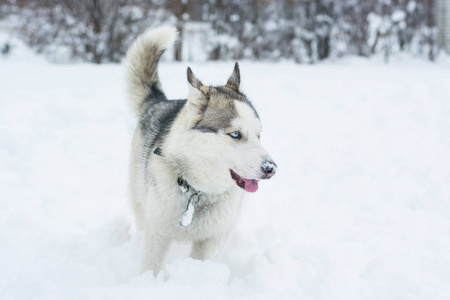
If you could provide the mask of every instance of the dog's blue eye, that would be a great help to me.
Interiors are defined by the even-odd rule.
[[[236,131],[230,133],[229,134],[232,138],[239,139],[241,138],[241,136],[240,132]]]

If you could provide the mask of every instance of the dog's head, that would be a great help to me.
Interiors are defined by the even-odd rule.
[[[181,148],[177,150],[177,164],[186,180],[195,188],[204,192],[221,193],[236,185],[249,192],[257,192],[259,179],[269,179],[275,174],[277,166],[262,146],[260,140],[261,127],[258,113],[241,90],[239,66],[236,62],[234,70],[226,85],[217,87],[203,85],[195,76],[189,67],[187,71],[189,86],[189,95],[186,106],[185,124],[184,133],[176,143]]]

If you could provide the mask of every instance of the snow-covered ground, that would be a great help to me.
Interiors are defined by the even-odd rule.
[[[398,59],[386,66],[379,60],[344,59],[338,62],[312,66],[287,63],[241,63],[242,78],[245,90],[258,109],[263,121],[263,142],[279,166],[277,176],[260,184],[260,190],[246,198],[240,219],[226,246],[216,261],[195,261],[187,257],[188,245],[173,244],[165,268],[155,280],[150,272],[139,274],[140,236],[135,231],[127,199],[128,158],[131,136],[136,122],[126,104],[123,67],[118,65],[52,65],[39,60],[28,62],[12,59],[0,61],[0,300],[56,299],[319,299],[450,299],[450,63],[444,61],[434,64],[409,58]],[[186,63],[163,63],[160,68],[162,84],[169,97],[182,98],[187,95]],[[204,83],[222,84],[231,73],[234,63],[191,64],[195,73]]]

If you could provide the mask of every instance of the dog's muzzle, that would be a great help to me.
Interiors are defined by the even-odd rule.
[[[238,186],[248,192],[255,193],[258,189],[258,185],[259,179],[268,179],[275,175],[277,169],[277,165],[273,162],[268,160],[261,164],[262,176],[256,179],[248,179],[244,178],[239,175],[234,171],[230,169],[231,178],[235,181]]]

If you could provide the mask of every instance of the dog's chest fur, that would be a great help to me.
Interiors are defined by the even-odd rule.
[[[162,233],[178,240],[201,240],[228,233],[236,220],[243,195],[241,190],[234,188],[222,194],[211,194],[203,193],[195,210],[191,224],[185,227],[180,226],[180,219],[185,211],[188,200],[188,194],[182,192],[177,183],[178,173],[171,165],[164,161],[164,157],[154,156],[147,162],[147,174],[152,179],[147,181],[145,203],[142,204],[146,213],[147,222]]]

